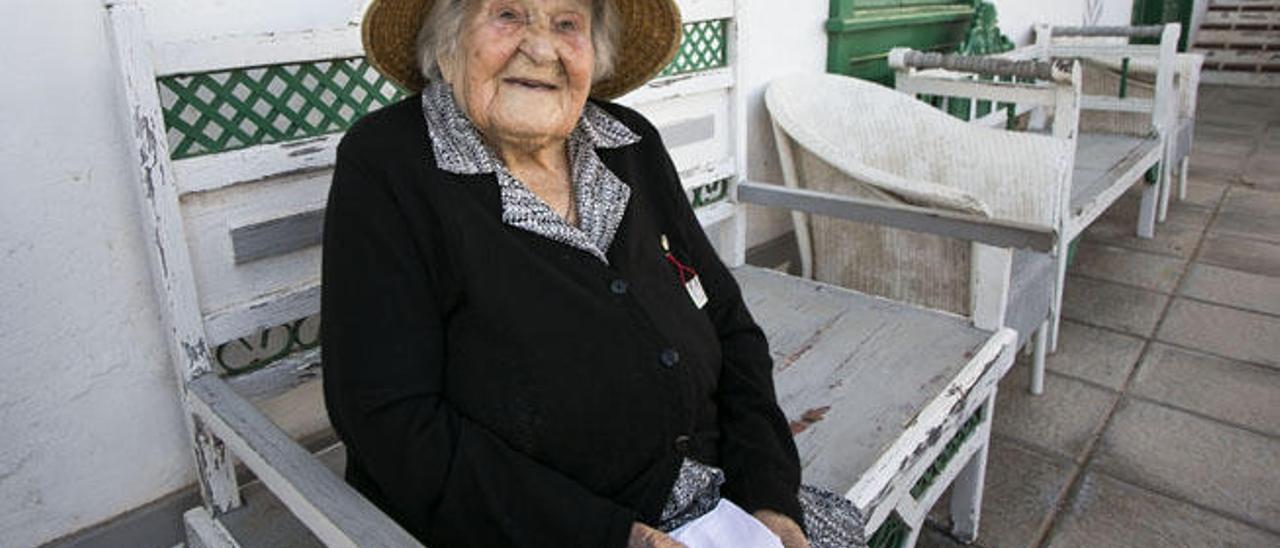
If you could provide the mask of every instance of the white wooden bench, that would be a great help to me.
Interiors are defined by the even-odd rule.
[[[1157,99],[1162,63],[1171,77],[1172,113],[1166,123],[1166,153],[1160,164],[1167,174],[1178,174],[1178,197],[1187,196],[1187,171],[1196,123],[1196,109],[1203,54],[1173,54],[1170,68],[1169,49],[1176,46],[1181,29],[1173,24],[1138,27],[1059,27],[1037,24],[1035,44],[1005,53],[1012,58],[1045,58],[1070,52],[1079,58],[1083,66],[1083,90],[1085,97],[1108,97],[1152,101]],[[1147,110],[1090,110],[1086,108],[1080,116],[1080,133],[1134,134],[1147,132],[1152,124]],[[1160,202],[1157,219],[1164,223],[1172,193],[1172,177],[1161,177]],[[1160,38],[1160,46],[1148,46],[1142,50],[1134,50],[1125,42],[1139,37]],[[1088,46],[1084,56],[1080,46]]]
[[[1168,158],[1177,100],[1172,85],[1175,54],[1180,29],[1175,23],[1158,28],[1159,45],[1075,43],[1071,44],[1041,43],[1034,49],[1007,53],[985,59],[990,63],[1013,62],[1030,59],[1053,60],[1069,63],[1082,58],[1151,57],[1158,60],[1154,97],[1148,99],[1084,94],[1082,80],[1071,84],[1040,78],[1028,78],[1039,83],[988,81],[976,77],[956,78],[954,69],[982,62],[983,58],[930,55],[901,50],[891,56],[898,90],[912,96],[938,96],[1032,106],[1032,132],[1050,132],[1056,139],[1066,139],[1075,144],[1066,158],[1072,179],[1061,191],[1055,228],[1059,236],[1054,311],[1049,337],[1049,351],[1056,351],[1069,245],[1132,187],[1143,181],[1148,173],[1159,171],[1159,180],[1143,188],[1136,229],[1138,237],[1153,238],[1161,201],[1161,188],[1168,188],[1170,172],[1158,169],[1163,159]],[[1147,117],[1143,125],[1123,132],[1085,131],[1080,122],[1082,116],[1097,113],[1141,113]],[[1094,34],[1112,33],[1124,36],[1152,36],[1157,28],[1125,27],[1116,29],[1096,30]],[[1076,79],[1082,79],[1082,70],[1070,70]],[[1052,130],[1046,127],[1051,112],[1053,117]],[[1075,87],[1067,94],[1067,85]]]
[[[362,113],[397,99],[401,95],[363,62],[358,28],[157,42],[149,38],[142,9],[134,0],[106,0],[122,82],[122,108],[139,165],[138,193],[152,267],[204,502],[185,516],[191,546],[417,546],[418,542],[340,479],[341,450],[311,454],[294,439],[326,427],[298,428],[288,417],[324,418],[316,386],[321,349],[305,335],[317,322],[321,222],[335,148],[346,126]],[[964,539],[976,536],[996,382],[1013,363],[1013,330],[744,265],[746,220],[739,199],[855,218],[878,218],[884,205],[740,182],[745,168],[745,103],[735,45],[747,33],[732,0],[682,1],[687,45],[668,72],[622,100],[644,112],[659,127],[703,222],[734,270],[775,354],[778,397],[797,434],[805,481],[845,494],[869,518],[865,535],[881,547],[913,542],[929,509],[950,485],[956,533]],[[978,238],[1030,238],[1051,247],[1044,233],[987,227]],[[889,211],[913,224],[936,216],[891,206]],[[255,480],[238,482],[237,468]]]
[[[1172,87],[1177,98],[1176,117],[1169,132],[1168,156],[1161,162],[1167,170],[1178,175],[1178,198],[1185,199],[1189,158],[1194,136],[1194,129],[1201,70],[1205,56],[1197,53],[1177,53],[1174,61]],[[1156,94],[1157,77],[1160,66],[1160,56],[1148,54],[1140,57],[1110,56],[1091,56],[1082,60],[1084,94],[1153,100]],[[1103,27],[1056,27],[1042,24],[1035,26],[1036,43],[1013,54],[1020,56],[1035,56],[1048,44],[1092,43],[1104,48],[1124,43],[1116,41],[1117,35],[1129,30]],[[1082,115],[1081,128],[1083,132],[1119,133],[1140,131],[1149,126],[1149,116],[1136,112],[1087,112]],[[1165,220],[1172,188],[1161,188],[1159,220]],[[1153,37],[1163,36],[1164,26],[1136,27]]]

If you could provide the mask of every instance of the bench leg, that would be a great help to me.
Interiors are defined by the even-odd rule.
[[[1160,184],[1148,184],[1142,182],[1145,186],[1142,196],[1137,229],[1137,236],[1141,238],[1148,239],[1153,237],[1158,213],[1159,205]]]
[[[1034,336],[1034,344],[1032,368],[1030,385],[1029,389],[1031,394],[1035,395],[1039,395],[1043,394],[1046,355],[1050,326],[1050,322],[1047,320],[1041,324]]]
[[[1059,241],[1058,250],[1055,260],[1056,275],[1053,300],[1050,312],[1051,316],[1048,337],[1048,352],[1052,353],[1057,351],[1062,310],[1069,242]]]
[[[241,502],[238,483],[235,474],[235,458],[229,447],[210,430],[206,428],[200,417],[191,414],[193,441],[200,489],[205,505],[213,516],[219,516],[240,506]]]
[[[952,520],[952,536],[966,544],[975,541],[978,535],[986,466],[989,448],[990,428],[993,418],[995,391],[984,404],[987,418],[979,434],[982,445],[970,458],[953,483],[949,508]]]
[[[1179,201],[1184,201],[1186,197],[1188,177],[1189,161],[1189,155],[1183,158],[1180,163],[1179,174],[1179,184],[1178,197]]]
[[[1164,222],[1167,217],[1168,207],[1173,189],[1172,187],[1173,161],[1162,161],[1157,184],[1160,188],[1159,197],[1159,207],[1157,221]],[[1166,154],[1166,158],[1171,157]]]

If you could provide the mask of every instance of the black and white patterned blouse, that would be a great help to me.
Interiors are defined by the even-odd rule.
[[[636,143],[641,138],[603,110],[591,103],[586,104],[579,122],[569,137],[567,145],[572,179],[572,199],[578,213],[578,226],[571,225],[510,172],[481,137],[477,129],[456,104],[451,86],[444,83],[433,83],[423,90],[422,101],[438,167],[456,174],[495,174],[500,188],[503,222],[555,241],[586,251],[607,264],[606,253],[625,212],[631,189],[608,169],[596,154],[596,148],[616,148]]]

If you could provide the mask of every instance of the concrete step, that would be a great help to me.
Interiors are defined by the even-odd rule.
[[[1192,51],[1206,55],[1204,69],[1209,70],[1245,70],[1259,72],[1280,72],[1280,51],[1275,51],[1224,49],[1204,49],[1196,48]]]
[[[1267,30],[1280,28],[1280,11],[1231,11],[1217,10],[1207,12],[1201,26],[1202,31],[1207,30],[1222,30],[1233,29],[1256,30]]]
[[[1280,3],[1275,0],[1211,0],[1209,8],[1210,11],[1238,10],[1249,11],[1258,11],[1275,10],[1280,9]]]
[[[1195,49],[1280,49],[1280,29],[1274,30],[1201,30],[1196,37]]]

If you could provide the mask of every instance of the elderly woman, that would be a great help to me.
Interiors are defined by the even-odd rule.
[[[799,486],[799,464],[789,428],[775,400],[767,342],[745,307],[738,288],[701,230],[656,130],[639,113],[604,101],[641,85],[669,62],[679,42],[679,12],[670,0],[374,0],[365,16],[365,45],[373,66],[417,95],[363,118],[341,142],[326,218],[323,297],[324,383],[329,414],[348,451],[347,480],[423,542],[437,546],[679,546],[667,533],[712,516],[739,515],[792,548],[809,545],[800,525],[814,505],[844,502]],[[808,514],[810,533],[831,524]]]

